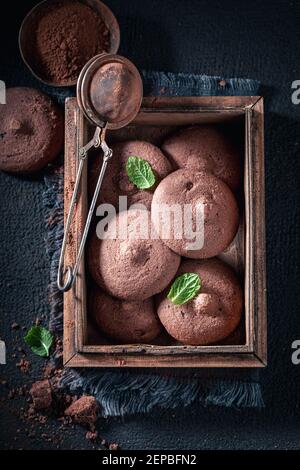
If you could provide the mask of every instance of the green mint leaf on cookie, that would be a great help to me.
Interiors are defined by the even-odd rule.
[[[48,357],[50,348],[53,342],[53,335],[46,328],[38,326],[33,326],[28,332],[24,338],[24,340],[30,348],[32,352],[42,357]]]
[[[131,183],[132,183],[140,189],[149,189],[154,185],[156,180],[155,175],[150,164],[145,160],[139,157],[135,156],[129,156],[126,165],[126,171],[129,179]]]
[[[167,296],[172,303],[176,305],[181,305],[185,303],[194,298],[197,294],[201,287],[201,281],[199,275],[194,273],[186,273],[178,277],[177,277],[173,283]]]

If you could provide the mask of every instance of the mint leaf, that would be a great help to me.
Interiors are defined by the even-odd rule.
[[[140,189],[149,189],[154,185],[156,180],[155,175],[150,164],[145,160],[139,157],[135,156],[130,156],[127,161],[126,166],[126,171],[129,179],[131,183],[132,183]]]
[[[194,298],[197,294],[201,287],[201,281],[199,275],[194,273],[186,273],[178,277],[177,277],[173,283],[167,296],[169,300],[171,300],[173,304],[177,305],[181,305],[185,303]]]
[[[24,340],[33,352],[38,355],[44,357],[48,357],[50,348],[53,342],[53,335],[46,328],[38,326],[32,326],[24,338]]]

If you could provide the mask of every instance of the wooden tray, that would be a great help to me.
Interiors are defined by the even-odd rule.
[[[265,367],[267,359],[267,349],[265,244],[264,184],[263,117],[263,99],[259,97],[152,97],[144,99],[140,112],[134,121],[125,128],[107,135],[108,140],[115,141],[136,138],[147,140],[159,145],[164,136],[179,126],[201,123],[220,123],[236,136],[240,142],[244,153],[244,185],[240,200],[242,217],[238,234],[230,247],[220,257],[233,266],[244,284],[244,295],[245,303],[243,325],[245,339],[242,344],[221,344],[209,346],[189,346],[176,344],[164,339],[154,344],[110,344],[105,340],[99,339],[95,345],[89,336],[86,303],[88,292],[83,259],[79,274],[72,289],[64,294],[64,365],[70,367]],[[78,165],[78,148],[85,144],[93,131],[80,112],[75,98],[66,99],[65,178],[64,191],[65,217],[68,211]],[[85,169],[81,186],[81,190],[64,263],[73,265],[78,250],[87,210],[87,169]]]

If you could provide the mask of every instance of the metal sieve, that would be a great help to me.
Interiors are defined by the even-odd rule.
[[[57,284],[59,289],[65,292],[71,288],[78,272],[92,217],[108,163],[113,155],[112,149],[105,142],[106,129],[118,129],[125,126],[134,119],[140,109],[143,93],[142,81],[139,73],[135,66],[127,59],[117,55],[101,54],[91,59],[83,68],[77,81],[77,98],[80,109],[92,125],[96,126],[94,136],[86,145],[79,149],[78,157],[79,163],[74,189],[67,217],[59,262]],[[101,147],[103,154],[103,161],[91,203],[74,266],[64,266],[64,259],[68,236],[78,195],[83,168],[87,163],[88,149]]]

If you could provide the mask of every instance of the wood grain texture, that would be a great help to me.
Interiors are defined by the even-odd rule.
[[[64,301],[64,364],[70,367],[254,367],[263,367],[266,363],[266,314],[265,291],[264,202],[263,108],[263,100],[258,97],[151,97],[144,99],[141,111],[130,126],[130,134],[142,138],[144,134],[151,138],[153,131],[151,126],[160,130],[193,123],[226,121],[238,117],[245,120],[245,155],[244,178],[245,216],[241,221],[239,232],[232,246],[221,256],[239,272],[243,271],[245,282],[245,315],[246,345],[222,345],[202,346],[137,344],[127,345],[99,344],[87,344],[87,319],[85,275],[83,261],[73,289],[65,294]],[[79,147],[86,143],[91,130],[82,116],[74,98],[66,101],[65,198],[65,217],[68,209],[76,174],[78,163],[76,156]],[[87,184],[85,170],[69,245],[66,255],[66,264],[73,264],[79,245],[87,210]],[[125,134],[127,128],[112,132],[108,137],[119,141]]]
[[[178,356],[151,356],[147,357],[140,355],[116,354],[98,354],[100,353],[85,354],[76,352],[64,365],[68,367],[115,367],[119,368],[134,367],[143,367],[179,368],[184,368],[188,367],[195,368],[261,368],[265,366],[255,354],[203,354],[191,355],[185,358]]]
[[[266,253],[265,230],[265,179],[264,156],[264,115],[263,100],[261,97],[251,109],[252,114],[251,133],[251,144],[253,175],[253,199],[254,203],[253,212],[253,238],[252,243],[254,252],[253,255],[254,285],[253,289],[254,303],[254,348],[257,355],[264,364],[267,364],[267,329],[266,280]]]

